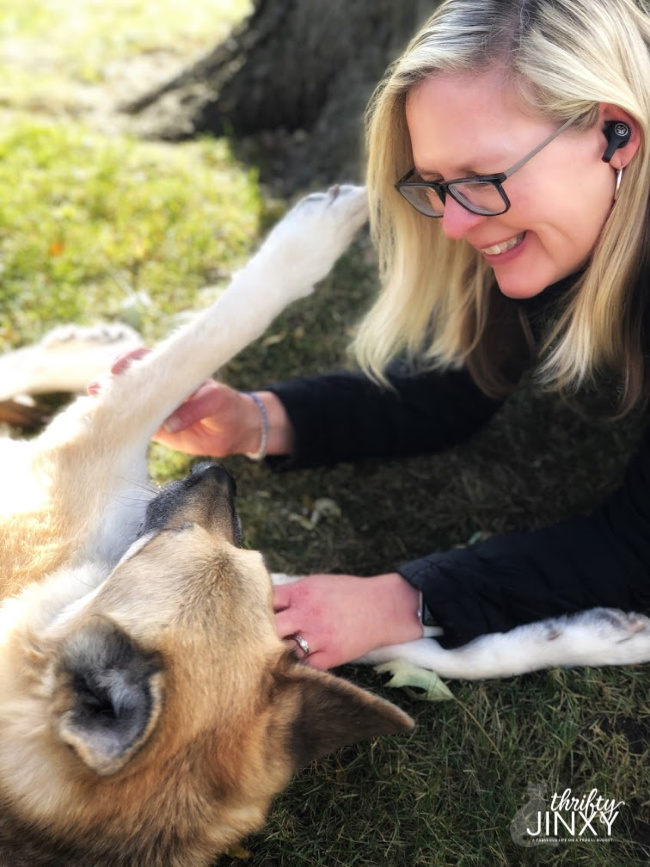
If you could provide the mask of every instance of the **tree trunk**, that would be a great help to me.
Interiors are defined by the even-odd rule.
[[[126,110],[137,116],[136,129],[146,136],[175,140],[206,133],[231,136],[240,145],[239,156],[256,161],[261,166],[262,179],[287,192],[307,186],[361,178],[363,113],[373,88],[421,22],[438,4],[434,0],[257,0],[252,14],[228,40],[169,82],[127,105]]]

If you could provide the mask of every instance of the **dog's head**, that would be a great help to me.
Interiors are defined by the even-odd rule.
[[[407,730],[412,721],[394,706],[331,675],[309,669],[297,661],[275,633],[270,580],[260,554],[239,548],[239,524],[234,505],[234,484],[225,471],[214,465],[199,465],[188,479],[170,484],[150,504],[142,534],[103,584],[71,606],[41,632],[27,622],[17,624],[6,652],[3,682],[9,693],[0,699],[4,743],[0,752],[0,852],[15,855],[11,863],[85,865],[209,864],[216,854],[261,825],[271,801],[298,768],[344,744],[375,735]]]

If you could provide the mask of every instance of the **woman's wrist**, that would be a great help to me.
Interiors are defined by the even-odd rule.
[[[293,427],[282,403],[274,393],[266,391],[241,394],[248,403],[247,420],[241,447],[239,452],[251,456],[284,455],[292,453],[294,443],[294,434]],[[260,450],[264,447],[264,454],[260,455]]]
[[[407,582],[400,574],[396,572],[375,576],[374,580],[378,582],[377,592],[383,596],[386,606],[384,620],[388,634],[384,643],[401,643],[421,638],[423,634],[422,625],[420,617],[420,596],[419,591]]]

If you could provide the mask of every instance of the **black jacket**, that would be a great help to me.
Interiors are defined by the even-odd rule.
[[[456,647],[482,634],[505,631],[531,621],[600,606],[640,611],[650,608],[650,430],[630,465],[623,485],[591,514],[531,532],[497,537],[475,547],[434,554],[399,566],[396,570],[422,592],[433,615],[445,631],[439,640],[444,647]],[[273,467],[291,469],[369,458],[392,458],[438,452],[471,436],[490,419],[502,403],[484,396],[465,371],[431,371],[414,374],[395,364],[388,375],[395,391],[379,387],[359,373],[345,372],[295,379],[268,386],[283,402],[296,432],[296,450],[289,458],[269,459]],[[539,311],[540,301],[527,304],[531,320]]]

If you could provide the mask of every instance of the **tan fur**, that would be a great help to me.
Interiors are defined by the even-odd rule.
[[[302,295],[326,272],[364,218],[363,194],[353,188],[302,203],[278,228],[216,306],[107,386],[101,398],[80,398],[31,443],[0,441],[0,832],[0,867],[76,865],[80,867],[200,867],[262,823],[271,801],[299,766],[345,743],[380,733],[406,730],[412,721],[391,705],[333,677],[299,665],[274,630],[269,577],[260,554],[238,548],[232,486],[221,469],[207,466],[155,496],[145,476],[147,440],[165,417],[207,374],[260,333],[290,299]],[[324,247],[301,261],[312,236]]]

